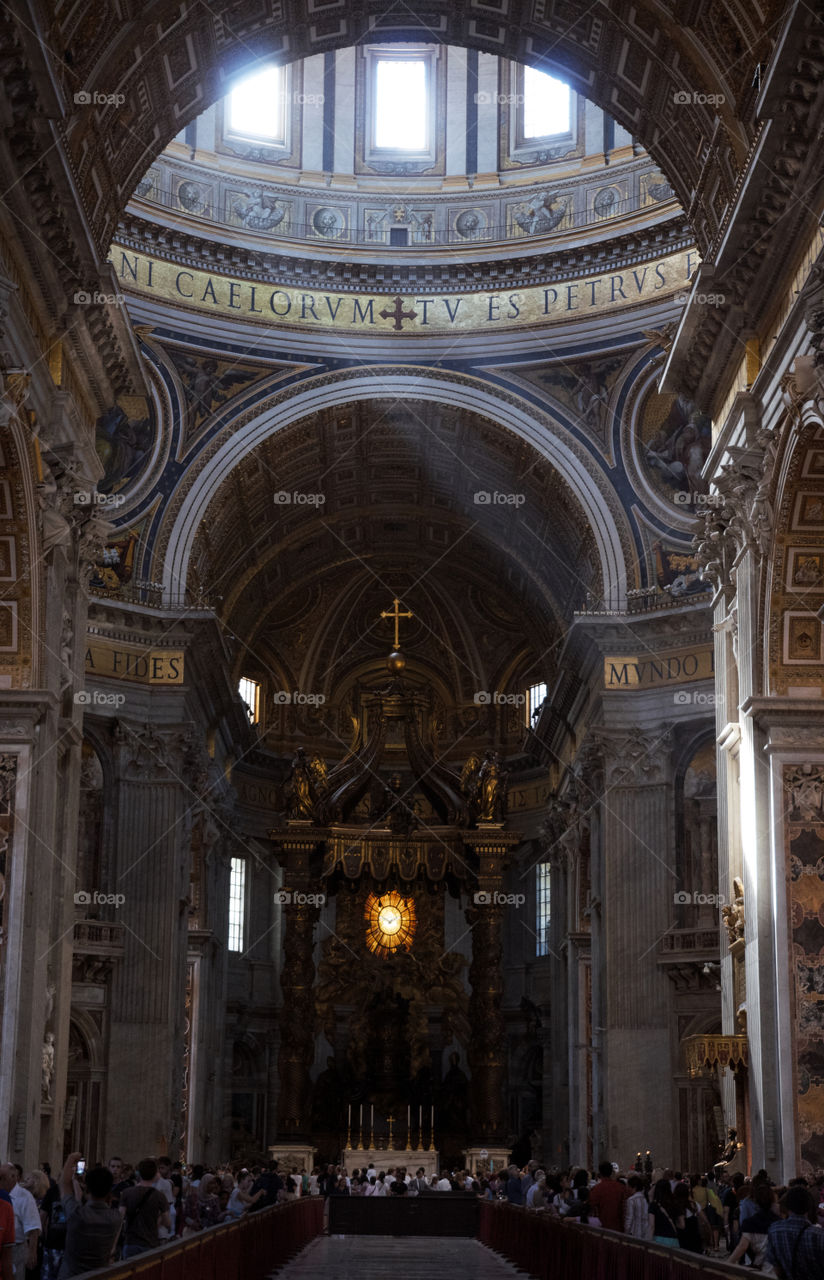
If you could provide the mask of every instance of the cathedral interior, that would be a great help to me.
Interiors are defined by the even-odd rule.
[[[130,0],[16,1],[0,9],[0,158],[0,1132],[10,1161],[166,1153],[188,1161],[336,1160],[354,1148],[435,1152],[445,1161],[630,1167],[639,1151],[670,1169],[708,1169],[736,1128],[742,1167],[781,1179],[824,1172],[824,27],[815,7],[795,0],[639,0],[592,7],[573,0],[430,0],[424,14],[380,0],[216,0],[209,6]]]

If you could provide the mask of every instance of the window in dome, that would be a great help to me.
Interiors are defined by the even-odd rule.
[[[569,87],[560,81],[531,67],[523,67],[523,121],[522,132],[525,140],[541,138],[568,133],[571,127],[571,96]]]
[[[421,152],[427,148],[429,135],[428,110],[427,60],[423,58],[408,59],[390,58],[377,58],[375,64],[375,148],[397,151]]]
[[[270,66],[244,80],[229,93],[227,101],[226,128],[227,132],[240,137],[284,145],[286,137],[286,101],[287,93],[285,69],[278,66]]]

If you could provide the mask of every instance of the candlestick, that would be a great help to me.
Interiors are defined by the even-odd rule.
[[[364,1150],[363,1143],[363,1105],[361,1102],[359,1112],[359,1131],[358,1136],[359,1138],[357,1150],[360,1151]]]
[[[411,1152],[413,1149],[411,1143],[411,1108],[408,1103],[407,1110],[407,1141],[405,1150]]]
[[[392,1128],[394,1121],[394,1117],[390,1115],[387,1118],[389,1129],[389,1134],[387,1150],[394,1151],[393,1142],[393,1135]]]
[[[422,1140],[422,1105],[419,1104],[418,1141],[416,1151],[423,1151]]]
[[[434,1104],[431,1108],[430,1133],[430,1142],[428,1150],[430,1151],[434,1151]]]
[[[370,1108],[370,1139],[369,1148],[372,1152],[375,1150],[374,1135],[374,1105],[372,1104]]]

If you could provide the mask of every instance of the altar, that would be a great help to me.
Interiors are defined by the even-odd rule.
[[[343,1152],[343,1164],[350,1176],[354,1169],[364,1170],[372,1166],[378,1173],[403,1166],[408,1174],[414,1177],[418,1169],[423,1167],[426,1177],[430,1179],[433,1174],[440,1174],[439,1157],[438,1152],[431,1150],[413,1150],[361,1149],[346,1147]]]

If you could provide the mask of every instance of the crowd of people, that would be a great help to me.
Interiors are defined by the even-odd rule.
[[[663,1245],[711,1256],[787,1280],[824,1280],[824,1176],[813,1183],[802,1177],[791,1179],[787,1186],[776,1186],[762,1169],[750,1179],[739,1173],[686,1174],[661,1169],[648,1176],[635,1172],[620,1177],[617,1166],[605,1161],[594,1178],[586,1170],[544,1171],[533,1162],[521,1171],[513,1165],[506,1173],[481,1181],[481,1194],[580,1223],[622,1232]]]
[[[70,1154],[57,1181],[47,1164],[27,1176],[18,1164],[0,1164],[0,1280],[67,1280],[216,1225],[238,1219],[245,1213],[293,1199],[308,1186],[308,1177],[281,1177],[274,1161],[267,1168],[206,1170],[202,1165],[185,1166],[166,1157],[146,1158],[134,1166],[115,1155],[104,1165],[86,1169],[80,1153]]]
[[[379,1171],[372,1165],[349,1172],[340,1165],[288,1170],[271,1160],[266,1167],[207,1169],[200,1165],[187,1166],[164,1157],[146,1158],[133,1167],[117,1157],[87,1170],[79,1153],[70,1154],[56,1182],[47,1164],[26,1177],[20,1165],[0,1164],[0,1280],[66,1280],[253,1212],[304,1197],[356,1196],[375,1197],[457,1193],[511,1204],[573,1222],[618,1231],[662,1245],[713,1256],[786,1280],[824,1280],[824,1177],[813,1183],[798,1177],[784,1187],[775,1186],[763,1169],[749,1180],[742,1173],[687,1175],[669,1170],[621,1176],[616,1166],[602,1162],[595,1177],[584,1169],[546,1170],[533,1163],[483,1175],[460,1169],[427,1175],[422,1166],[413,1172],[400,1165]]]

